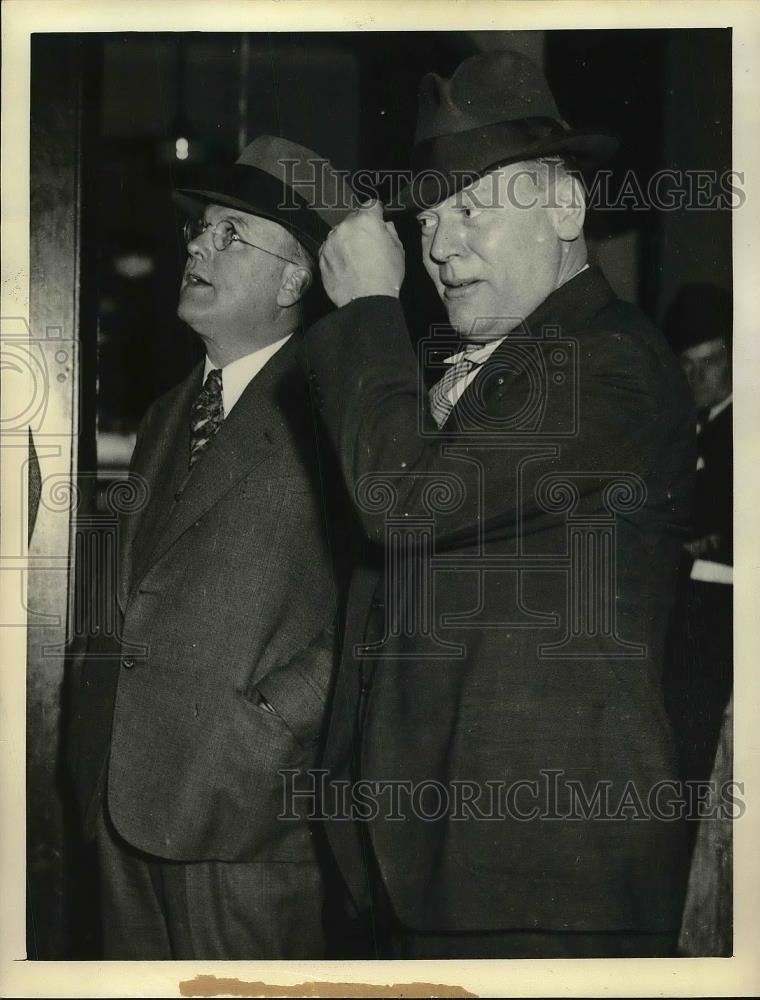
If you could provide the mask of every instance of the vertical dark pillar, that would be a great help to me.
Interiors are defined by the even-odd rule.
[[[657,258],[660,264],[657,292],[657,318],[662,320],[681,287],[690,283],[707,282],[729,291],[732,287],[732,219],[729,204],[738,204],[737,200],[726,197],[719,180],[731,169],[745,171],[746,163],[732,163],[732,33],[730,28],[712,29],[685,29],[669,32],[665,53],[663,99],[663,165],[683,177],[682,186],[688,196],[680,207],[660,214]],[[743,184],[735,179],[734,184],[746,195]],[[701,195],[697,190],[700,184],[704,185]]]
[[[64,779],[61,762],[61,729],[65,646],[71,635],[74,572],[73,539],[75,513],[82,500],[76,485],[78,463],[85,455],[94,461],[94,425],[90,408],[80,409],[81,361],[95,352],[96,326],[88,323],[88,343],[84,346],[80,335],[89,311],[82,252],[84,153],[84,122],[88,119],[85,83],[89,58],[98,41],[63,35],[32,35],[30,182],[30,320],[32,345],[44,373],[45,402],[32,429],[41,475],[41,499],[29,550],[27,676],[27,952],[30,959],[76,958],[76,919],[71,881],[75,845],[72,797]]]

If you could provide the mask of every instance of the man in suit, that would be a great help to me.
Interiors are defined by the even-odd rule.
[[[679,356],[690,385],[698,415],[697,453],[691,537],[684,547],[671,672],[668,678],[669,707],[673,718],[685,779],[707,780],[713,766],[723,715],[730,697],[733,680],[733,538],[732,315],[731,294],[711,284],[696,283],[682,287],[669,310],[664,328]]]
[[[202,339],[207,355],[185,380],[152,405],[139,428],[131,469],[135,493],[144,499],[121,523],[117,637],[95,636],[73,676],[70,756],[87,832],[96,838],[100,864],[104,950],[107,958],[315,958],[324,955],[324,877],[308,822],[283,821],[282,768],[311,766],[315,760],[334,665],[335,617],[341,567],[331,523],[329,473],[296,350],[304,298],[314,276],[316,250],[327,229],[341,220],[348,190],[327,164],[314,187],[310,174],[314,153],[284,139],[262,136],[248,145],[232,168],[204,172],[197,188],[179,190],[175,199],[190,218],[185,228],[187,254],[177,313]],[[305,188],[298,177],[307,168]]]
[[[706,800],[711,806],[720,801],[721,790],[733,778],[733,533],[732,302],[730,292],[709,283],[695,283],[681,287],[666,317],[665,332],[678,354],[691,388],[698,415],[696,472],[690,540],[684,545],[678,598],[666,682],[666,702],[673,721],[683,780],[710,784]],[[732,819],[725,815],[702,820],[705,800],[694,806],[689,827],[693,848],[678,951],[689,956],[732,955]]]
[[[572,130],[562,121],[542,73],[520,54],[486,53],[465,60],[450,80],[430,73],[422,83],[411,187],[405,196],[420,222],[423,261],[461,342],[426,398],[398,297],[404,274],[404,249],[377,204],[363,206],[332,231],[320,253],[323,284],[337,308],[307,332],[304,357],[366,536],[386,550],[380,573],[356,572],[347,609],[347,639],[333,702],[325,759],[332,776],[324,801],[330,839],[359,913],[368,913],[379,952],[396,957],[553,957],[667,955],[675,948],[683,891],[682,850],[673,747],[662,698],[663,647],[690,500],[695,422],[685,379],[661,334],[632,306],[619,300],[585,254],[583,191],[561,157],[598,157],[611,152],[612,140]]]

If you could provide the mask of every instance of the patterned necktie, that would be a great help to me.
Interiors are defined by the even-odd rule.
[[[454,363],[450,365],[441,379],[433,385],[429,391],[429,399],[432,415],[438,427],[442,428],[458,398],[451,399],[449,395],[460,380],[465,378],[479,362],[468,359],[467,355],[482,349],[483,344],[467,344],[461,352],[462,356]]]
[[[222,369],[214,369],[208,373],[203,388],[194,403],[191,411],[190,458],[189,463],[191,468],[198,459],[209,442],[224,421],[224,412],[222,392]]]

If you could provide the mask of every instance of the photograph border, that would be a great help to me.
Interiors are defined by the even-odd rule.
[[[218,962],[46,962],[25,960],[25,663],[26,633],[21,624],[0,628],[0,724],[3,733],[0,761],[0,995],[5,996],[463,996],[708,996],[756,995],[760,990],[760,919],[760,819],[756,795],[760,749],[757,603],[760,598],[760,534],[755,527],[757,498],[760,493],[760,338],[756,333],[757,248],[760,228],[753,182],[758,173],[760,84],[760,9],[750,0],[703,0],[624,3],[605,0],[536,2],[431,0],[362,2],[297,0],[124,0],[120,3],[5,0],[2,11],[2,316],[29,319],[29,197],[30,37],[33,32],[198,31],[519,30],[589,28],[733,27],[733,167],[745,173],[746,202],[733,216],[734,290],[735,506],[735,778],[743,783],[747,810],[734,827],[734,957],[715,958],[569,960]],[[26,449],[3,440],[0,569],[9,554],[8,537],[18,531],[26,538],[26,513],[18,487],[27,457]],[[23,571],[0,572],[0,600],[8,621],[24,622]],[[17,412],[25,388],[14,378],[14,393],[2,393],[3,414]]]

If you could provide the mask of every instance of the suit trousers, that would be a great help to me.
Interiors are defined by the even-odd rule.
[[[317,863],[284,862],[236,863],[205,861],[185,863],[157,858],[135,849],[121,838],[103,809],[98,818],[96,839],[100,869],[102,929],[104,958],[111,960],[219,959],[238,960],[316,959],[324,957],[324,892],[322,872]]]

